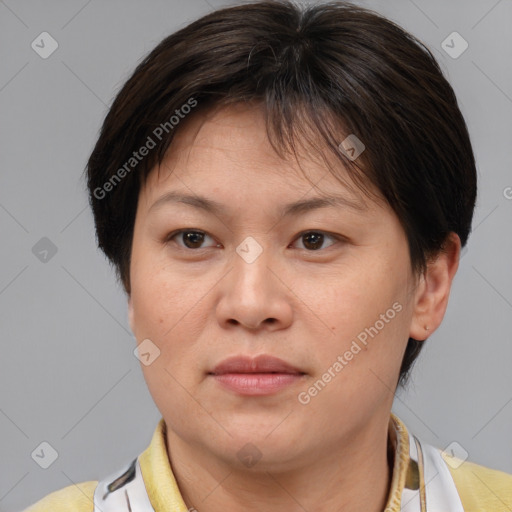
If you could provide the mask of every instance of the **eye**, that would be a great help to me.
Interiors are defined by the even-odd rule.
[[[184,249],[203,249],[207,247],[201,247],[207,237],[213,241],[215,245],[210,245],[209,247],[219,247],[220,245],[209,235],[205,232],[200,230],[189,228],[175,231],[166,237],[165,242],[168,243],[176,239],[175,243],[180,247]],[[298,247],[310,252],[322,249],[326,238],[334,241],[332,245],[341,238],[321,231],[307,231],[302,233],[294,240],[303,240],[302,247]]]
[[[336,241],[340,238],[328,234],[321,231],[308,231],[300,234],[296,240],[304,240],[303,248],[309,251],[316,251],[320,249],[324,242],[326,237],[330,239]]]
[[[180,247],[187,249],[202,249],[201,244],[204,242],[205,238],[211,238],[213,241],[213,238],[203,231],[198,230],[194,229],[183,229],[172,233],[167,236],[165,241],[169,242],[176,238],[181,241],[183,245],[177,242]],[[219,244],[216,244],[215,247],[219,247]]]

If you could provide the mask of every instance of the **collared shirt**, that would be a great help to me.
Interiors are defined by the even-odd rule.
[[[457,458],[451,450],[444,452],[421,441],[410,433],[402,421],[395,415],[391,413],[389,425],[389,442],[394,458],[391,482],[386,508],[382,512],[512,512],[512,475]],[[92,481],[70,486],[52,493],[28,508],[23,512],[195,512],[194,507],[188,508],[182,497],[168,458],[166,443],[166,426],[162,417],[155,430],[151,442],[144,452],[118,471],[98,481]]]

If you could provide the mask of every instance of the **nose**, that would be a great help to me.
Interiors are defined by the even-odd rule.
[[[227,328],[238,325],[250,330],[279,330],[287,327],[291,324],[293,315],[293,293],[286,283],[286,277],[279,270],[279,265],[272,258],[269,250],[265,250],[253,260],[245,257],[243,252],[234,254],[232,268],[220,283],[220,295],[216,311],[217,318],[222,327]]]

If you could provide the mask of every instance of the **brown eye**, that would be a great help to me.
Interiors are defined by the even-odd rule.
[[[301,234],[298,238],[298,240],[303,240],[303,248],[309,251],[316,251],[323,248],[322,246],[326,238],[329,238],[335,241],[335,237],[318,231],[309,231]]]
[[[177,244],[181,247],[188,249],[200,249],[205,248],[201,246],[206,238],[211,238],[209,235],[202,231],[188,229],[190,230],[181,230],[173,233],[167,237],[167,243],[175,239]]]
[[[187,249],[195,250],[212,247],[220,247],[212,237],[203,231],[192,229],[182,229],[174,232],[167,236],[165,242],[168,243],[172,241],[182,248]],[[308,231],[300,234],[296,240],[302,241],[302,248],[310,252],[317,251],[328,248],[324,246],[325,241],[329,239],[334,242],[329,245],[333,245],[338,239],[337,237],[320,231]],[[213,245],[207,246],[202,246],[207,238],[209,238],[213,241]]]

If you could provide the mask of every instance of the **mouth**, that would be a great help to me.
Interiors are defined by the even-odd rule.
[[[240,356],[231,357],[218,364],[208,375],[223,387],[237,394],[244,395],[260,396],[274,394],[302,380],[306,373],[292,365],[278,358],[267,355],[261,355],[256,357]]]

